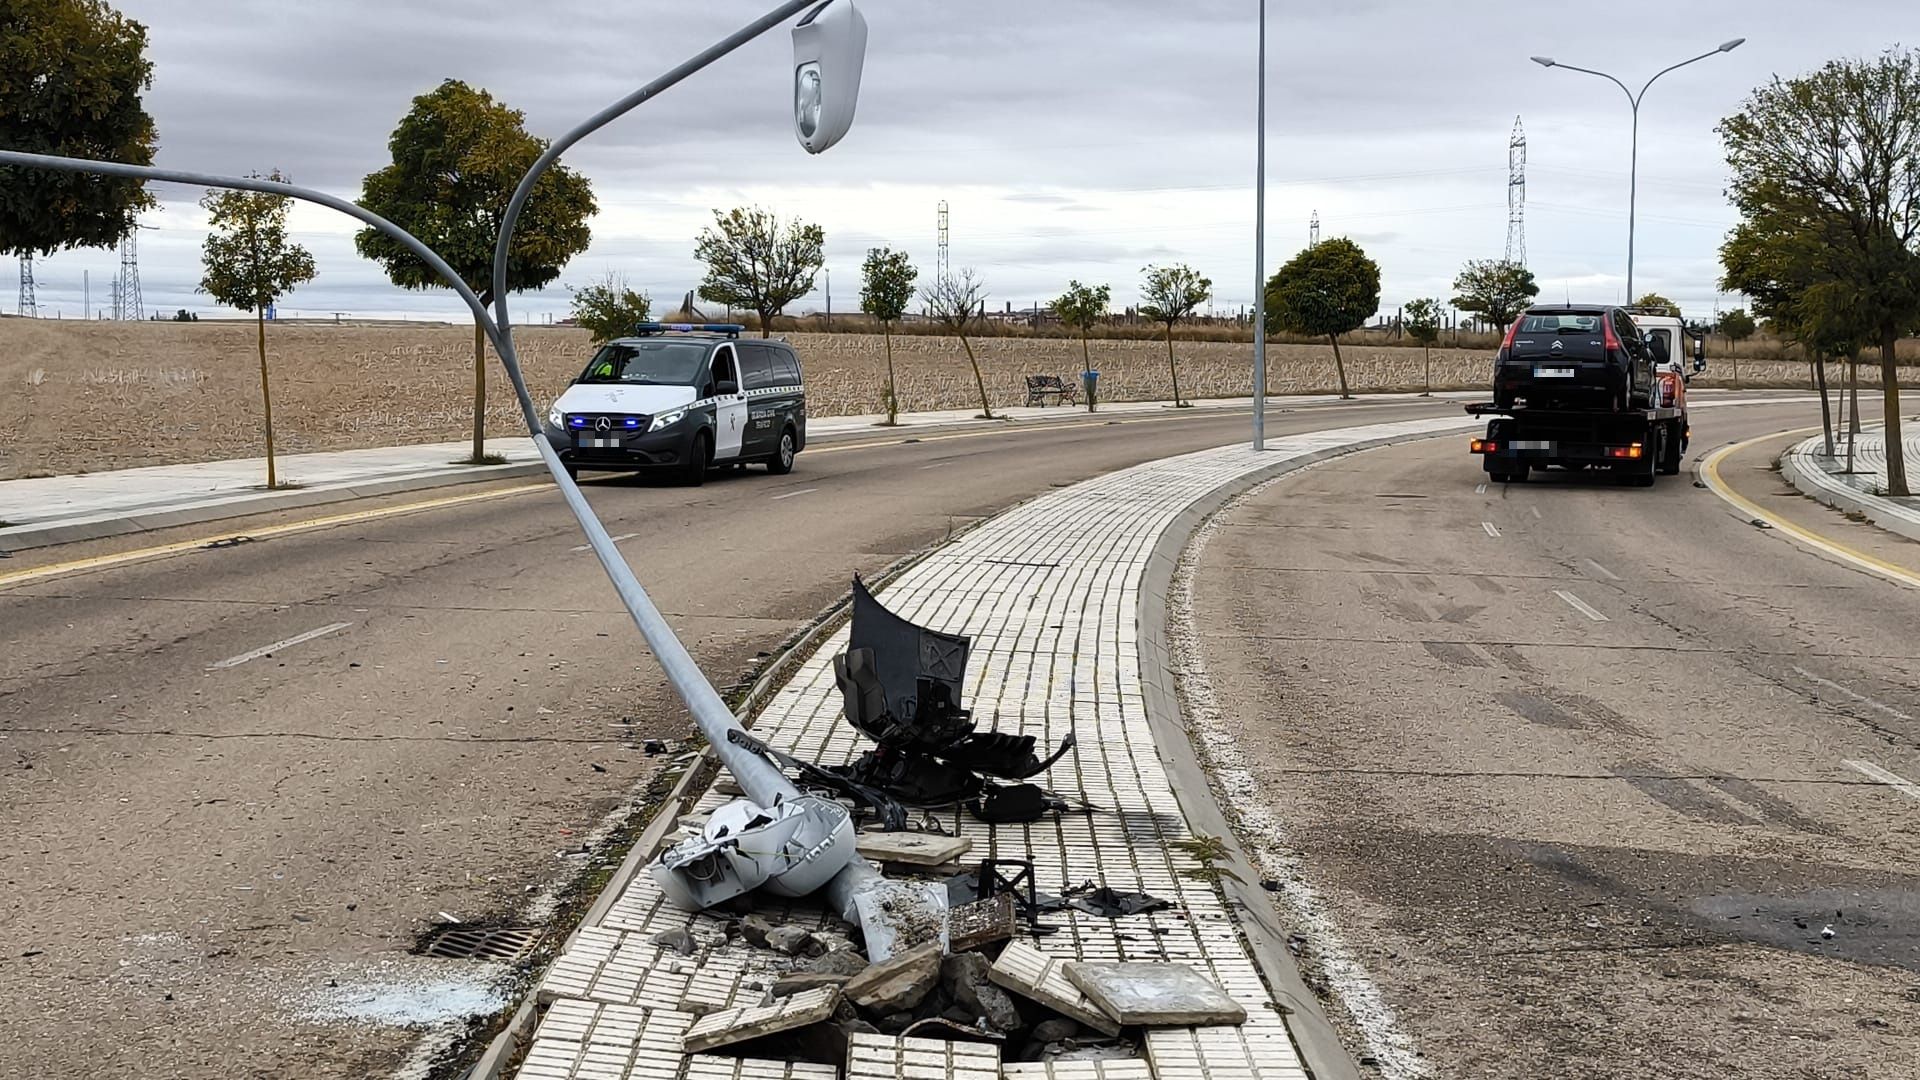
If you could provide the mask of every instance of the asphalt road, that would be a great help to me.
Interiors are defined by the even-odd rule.
[[[553,491],[511,484],[497,497],[7,584],[5,574],[188,539],[207,527],[31,553],[0,565],[0,1005],[0,1077],[364,1077],[394,1068],[415,1039],[396,1024],[456,1006],[477,990],[447,965],[409,956],[417,935],[446,914],[466,921],[514,918],[580,874],[579,848],[624,813],[661,765],[640,749],[645,738],[685,736],[688,724]],[[588,495],[702,666],[722,685],[753,673],[755,661],[842,593],[854,571],[873,572],[1019,500],[1105,471],[1243,438],[1245,415],[1168,416],[1133,420],[872,439],[810,450],[792,475],[724,474],[697,490],[590,477]],[[1270,417],[1273,433],[1454,413],[1457,404],[1397,402],[1307,408]],[[301,520],[285,514],[220,526],[235,536]]]
[[[1886,779],[1920,780],[1920,593],[1799,548],[1680,475],[1643,491],[1569,474],[1492,487],[1453,438],[1353,455],[1285,478],[1242,503],[1213,531],[1192,579],[1195,627],[1216,703],[1260,798],[1232,809],[1260,825],[1267,872],[1316,908],[1298,920],[1307,964],[1324,985],[1365,986],[1338,959],[1356,958],[1385,1003],[1349,1020],[1358,1053],[1374,1055],[1385,1075],[1496,1078],[1909,1078],[1920,1075],[1920,794]],[[1784,487],[1768,465],[1785,438],[1736,452],[1719,471],[1747,499],[1887,561],[1920,569],[1920,548],[1816,507]],[[1811,408],[1702,409],[1694,419],[1700,451],[1819,420]],[[1423,1056],[1395,1058],[1396,1029]]]

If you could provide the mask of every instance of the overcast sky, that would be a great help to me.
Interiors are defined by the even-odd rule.
[[[863,251],[888,243],[931,272],[939,201],[951,204],[953,265],[978,268],[995,308],[1057,296],[1069,278],[1113,284],[1116,306],[1132,302],[1147,263],[1188,262],[1214,281],[1218,309],[1235,311],[1254,297],[1255,0],[976,0],[861,0],[872,31],[858,122],[846,142],[820,159],[806,156],[791,135],[788,34],[774,31],[580,145],[566,160],[593,179],[600,205],[591,249],[567,268],[562,286],[616,271],[670,307],[700,279],[692,241],[715,207],[757,204],[825,226],[835,311],[855,306]],[[1529,135],[1527,256],[1547,299],[1623,299],[1630,113],[1619,89],[1601,79],[1528,63],[1534,53],[1614,73],[1635,87],[1660,68],[1744,35],[1747,45],[1666,76],[1649,93],[1642,118],[1636,291],[1659,290],[1701,316],[1739,301],[1716,294],[1717,246],[1733,219],[1722,193],[1724,165],[1713,125],[1765,79],[1920,40],[1920,8],[1910,0],[1700,0],[1582,5],[1497,0],[1278,0],[1270,5],[1268,272],[1301,247],[1316,209],[1325,235],[1356,239],[1382,266],[1385,310],[1422,294],[1444,297],[1461,262],[1505,249],[1508,133],[1519,114]],[[531,131],[550,138],[771,6],[764,0],[377,0],[117,0],[150,28],[160,165],[231,174],[280,168],[299,182],[355,198],[362,177],[385,163],[387,135],[416,95],[457,76],[525,111]],[[451,292],[403,293],[351,250],[352,223],[328,211],[302,206],[294,229],[318,260],[320,276],[282,304],[283,313],[462,318]],[[196,191],[162,184],[141,236],[143,293],[149,310],[216,310],[194,291],[204,224]],[[64,252],[36,263],[41,311],[76,317],[89,270],[95,311],[107,306],[112,253]],[[523,322],[564,316],[567,294],[559,285],[518,301]]]

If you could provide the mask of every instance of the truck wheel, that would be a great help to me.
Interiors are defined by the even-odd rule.
[[[1680,473],[1684,446],[1679,420],[1668,422],[1665,426],[1666,433],[1662,441],[1663,452],[1660,461],[1659,473],[1663,475],[1676,475]]]
[[[772,475],[785,475],[791,473],[797,452],[795,434],[791,428],[787,428],[782,431],[774,456],[767,461],[768,472]]]
[[[712,439],[706,432],[702,431],[695,436],[687,460],[680,468],[678,479],[683,486],[696,487],[703,485],[707,473],[712,463]]]

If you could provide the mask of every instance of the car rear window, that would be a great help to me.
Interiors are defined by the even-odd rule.
[[[1553,314],[1528,314],[1519,331],[1524,334],[1555,334],[1563,331],[1571,333],[1599,333],[1604,315],[1592,313],[1557,313]]]

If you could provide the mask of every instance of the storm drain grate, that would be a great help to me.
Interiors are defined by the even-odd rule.
[[[436,929],[419,950],[422,955],[441,958],[512,962],[522,959],[540,939],[540,928],[516,925],[480,927],[452,925]]]

